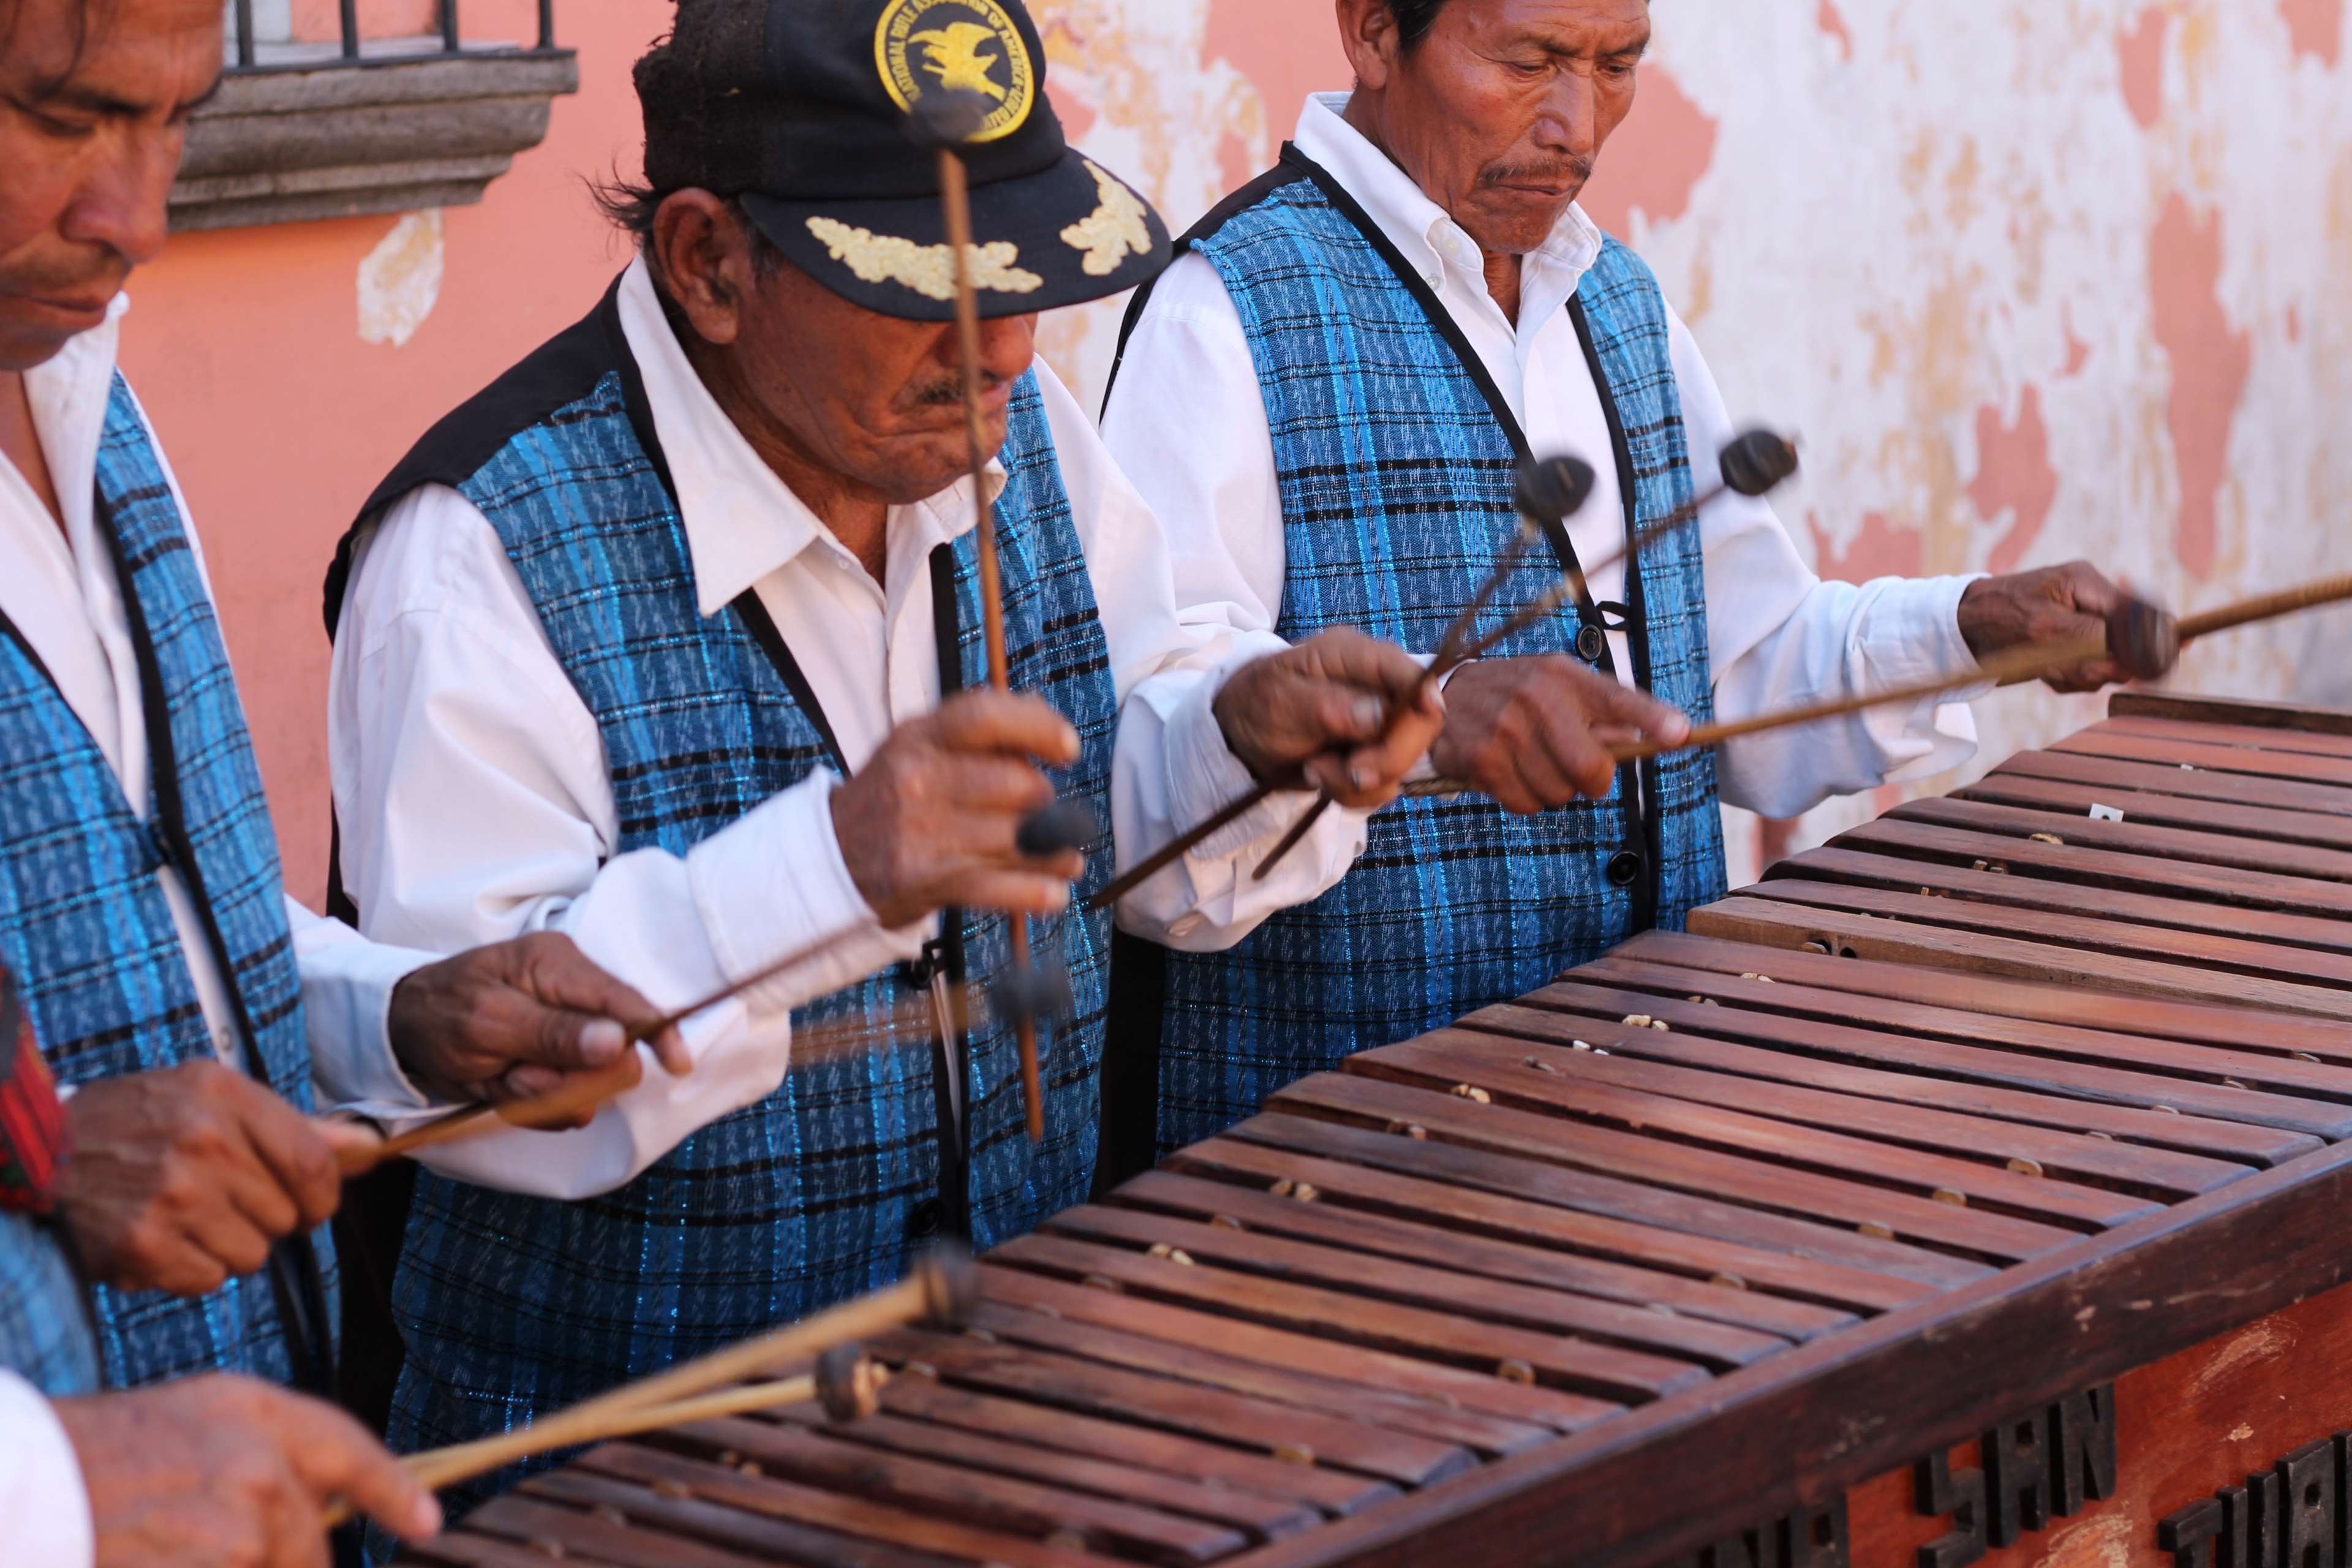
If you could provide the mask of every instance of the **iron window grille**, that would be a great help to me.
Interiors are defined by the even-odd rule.
[[[225,228],[441,208],[479,202],[487,187],[548,134],[551,99],[578,90],[578,59],[554,42],[553,0],[536,0],[537,41],[468,41],[461,30],[458,0],[438,0],[424,35],[391,36],[392,26],[361,27],[362,0],[341,0],[335,37],[296,40],[289,0],[221,0],[227,71],[216,96],[196,110],[169,209],[173,230]],[[500,12],[529,28],[530,13]]]
[[[466,56],[553,55],[560,53],[554,41],[553,0],[537,0],[537,43],[527,48],[509,44],[467,46],[461,37],[458,0],[438,0],[438,37],[365,40],[359,21],[359,0],[339,0],[339,40],[316,44],[267,44],[257,37],[254,0],[230,0],[229,13],[234,51],[227,68],[234,74],[312,70],[337,66],[366,68]]]

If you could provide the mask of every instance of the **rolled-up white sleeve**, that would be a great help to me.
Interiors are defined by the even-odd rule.
[[[94,1562],[95,1534],[87,1489],[76,1450],[48,1402],[20,1376],[0,1370],[0,1561],[16,1568],[89,1568]]]
[[[437,960],[437,953],[369,942],[341,921],[317,915],[289,897],[285,903],[293,940],[315,1079],[322,1102],[375,1116],[383,1109],[414,1110],[427,1103],[399,1064],[389,1034],[389,1011],[393,992],[410,973]]]
[[[389,512],[362,555],[348,595],[331,679],[331,743],[346,880],[371,938],[446,953],[546,929],[569,934],[585,955],[667,1010],[681,1008],[841,932],[848,938],[820,963],[797,966],[683,1026],[695,1070],[677,1080],[649,1063],[645,1083],[602,1110],[589,1128],[562,1134],[506,1130],[448,1144],[427,1157],[436,1169],[482,1184],[558,1198],[581,1198],[626,1183],[697,1129],[769,1095],[782,1083],[791,1049],[790,1009],[920,951],[921,932],[884,931],[848,876],[832,825],[829,773],[782,793],[681,856],[650,848],[618,854],[619,824],[595,721],[557,662],[526,593],[486,518],[457,492],[436,487],[415,492]],[[430,1109],[381,1081],[348,1107],[394,1125]]]
[[[1110,654],[1121,709],[1112,781],[1113,831],[1118,868],[1133,866],[1253,787],[1255,781],[1228,747],[1213,706],[1226,679],[1245,664],[1289,647],[1272,628],[1272,613],[1244,579],[1201,565],[1191,574],[1197,593],[1180,590],[1168,532],[1078,404],[1042,363],[1038,377]],[[1301,791],[1276,795],[1196,847],[1121,900],[1117,918],[1121,928],[1185,952],[1230,948],[1277,910],[1316,899],[1342,879],[1365,843],[1365,814],[1335,809],[1263,880],[1255,868],[1315,798]],[[1163,406],[1206,410],[1207,388],[1166,387]]]
[[[1978,738],[1966,701],[1987,689],[1975,681],[1978,664],[1958,629],[1958,605],[1973,577],[1882,578],[1860,584],[1823,581],[1806,566],[1769,500],[1727,494],[1706,506],[1700,518],[1717,717],[1728,721],[1940,679],[1956,683],[1946,696],[1868,709],[1839,719],[1738,738],[1722,746],[1717,759],[1723,800],[1776,819],[1798,816],[1824,799],[1956,768],[1974,753]],[[1718,386],[1688,330],[1677,316],[1671,321],[1670,342],[1691,453],[1717,453],[1737,436]]]

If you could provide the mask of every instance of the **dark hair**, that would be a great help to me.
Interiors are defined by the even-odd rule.
[[[598,207],[612,223],[632,237],[642,252],[651,260],[655,220],[663,203],[675,192],[656,190],[646,183],[628,181],[617,177],[591,184],[591,193]],[[725,197],[727,207],[750,234],[755,274],[762,279],[772,276],[785,260],[782,253],[751,217],[739,196]]]
[[[1434,26],[1437,17],[1447,0],[1384,0],[1397,25],[1401,47],[1409,52],[1424,41]]]
[[[99,8],[99,0],[68,0],[67,8],[73,28],[73,46],[61,72],[35,85],[36,100],[46,97],[64,85],[79,67],[89,47],[98,20],[92,13]],[[0,0],[0,55],[4,55],[13,47],[16,31],[22,21],[27,0]]]

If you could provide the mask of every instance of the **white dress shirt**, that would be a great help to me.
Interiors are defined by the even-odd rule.
[[[58,356],[25,375],[34,422],[61,509],[63,527],[13,463],[0,458],[0,606],[49,670],[65,700],[94,740],[142,821],[152,807],[144,712],[131,632],[110,552],[99,533],[94,504],[97,459],[114,371],[120,321],[128,302],[120,297],[106,324],[70,341]],[[340,922],[320,919],[289,899],[287,905],[314,1059],[390,1064],[391,1051],[385,1026],[391,993],[400,979],[434,955],[370,944]],[[235,1007],[183,877],[168,865],[157,871],[216,1051],[234,1066],[239,1058]],[[200,543],[167,462],[164,467],[200,575],[205,570]]]
[[[47,1400],[24,1379],[0,1369],[0,1561],[14,1568],[88,1568],[94,1559],[94,1531],[86,1488],[76,1451]]]
[[[503,1131],[431,1151],[429,1164],[480,1184],[556,1197],[582,1197],[628,1180],[696,1129],[774,1091],[788,1066],[790,1009],[918,953],[936,922],[885,931],[852,881],[835,836],[829,798],[839,780],[823,769],[678,856],[650,848],[624,854],[608,768],[595,721],[554,654],[531,602],[487,517],[452,489],[428,486],[394,505],[362,547],[347,594],[331,674],[330,736],[345,879],[371,937],[449,951],[534,930],[557,929],[661,1007],[681,1006],[836,933],[845,946],[689,1023],[692,1075],[674,1080],[657,1071],[575,1133]],[[705,388],[672,332],[642,260],[624,275],[618,308],[677,489],[700,614],[717,615],[747,588],[756,591],[804,672],[854,772],[898,723],[932,712],[940,700],[928,555],[974,527],[971,480],[888,515],[886,581],[878,584],[763,461]],[[1035,367],[1122,703],[1111,798],[1118,861],[1129,865],[1248,787],[1249,773],[1228,752],[1210,704],[1233,668],[1286,646],[1267,629],[1189,625],[1179,614],[1160,526],[1110,461],[1088,417],[1042,361]],[[1125,900],[1118,916],[1127,928],[1190,949],[1231,945],[1277,909],[1318,896],[1345,874],[1361,837],[1361,817],[1336,812],[1272,879],[1253,881],[1254,860],[1294,819],[1305,797],[1278,797]],[[387,1074],[334,1085],[336,1099],[380,1121],[415,1115],[423,1101]]]
[[[1160,279],[1129,343],[1103,424],[1110,451],[1168,527],[1180,602],[1241,632],[1272,628],[1280,617],[1286,562],[1271,433],[1253,359],[1237,310],[1213,264],[1187,252]],[[1568,531],[1580,561],[1600,561],[1623,546],[1623,506],[1601,398],[1565,305],[1601,251],[1601,232],[1572,205],[1545,245],[1524,259],[1518,321],[1511,321],[1488,292],[1479,247],[1384,153],[1343,119],[1346,93],[1310,98],[1297,128],[1296,143],[1353,196],[1423,278],[1478,353],[1538,454],[1575,453],[1591,463],[1597,482]],[[1943,677],[1967,679],[1978,667],[1957,626],[1957,604],[1970,578],[1883,579],[1862,585],[1822,582],[1803,563],[1768,501],[1727,495],[1700,514],[1717,712],[1723,720]],[[1976,731],[1967,709],[1948,700],[1870,710],[1846,720],[1739,738],[1718,752],[1722,797],[1772,817],[1794,816],[1828,796],[1947,770],[1973,753]],[[1703,489],[1713,481],[1714,456],[1737,435],[1717,385],[1686,326],[1670,312],[1671,353],[1694,468]],[[1595,600],[1622,598],[1622,565],[1591,574]],[[1628,679],[1633,668],[1622,634],[1612,636],[1615,667]]]

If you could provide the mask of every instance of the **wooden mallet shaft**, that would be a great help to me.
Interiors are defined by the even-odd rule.
[[[976,292],[971,274],[970,257],[972,243],[967,170],[952,142],[943,142],[936,153],[948,243],[952,255],[955,283],[955,326],[959,343],[968,450],[976,515],[976,558],[991,684],[999,692],[1011,691],[1003,616],[1001,571],[992,504],[987,490],[987,451],[982,399],[980,331]],[[1025,1015],[1014,1020],[1029,1138],[1034,1144],[1045,1137],[1044,1100],[1034,1019]],[[1031,958],[1026,917],[1017,914],[1008,916],[1009,963],[1016,972],[1030,969]]]
[[[925,1319],[951,1325],[967,1317],[978,1295],[977,1270],[961,1251],[935,1247],[898,1283],[809,1318],[616,1388],[513,1431],[456,1447],[413,1457],[411,1461],[436,1489],[523,1458],[652,1428],[629,1425],[654,1411],[662,1413],[653,1426],[675,1424],[675,1410],[728,1384],[764,1380],[774,1368],[805,1361]],[[326,1521],[331,1526],[349,1515],[339,1504]]]
[[[2059,643],[2017,647],[1981,661],[1978,669],[1962,678],[1937,678],[1876,693],[1834,700],[1695,729],[1681,742],[1671,745],[1653,739],[1619,743],[1610,748],[1617,761],[1633,762],[1680,751],[1713,746],[1738,737],[1825,721],[1884,705],[1920,700],[1981,683],[2010,685],[2042,679],[2107,658],[2112,651],[2109,637],[2104,633]],[[2352,599],[2352,574],[2346,574],[2236,603],[2178,620],[2178,637],[2183,647],[2203,637]],[[1439,779],[1410,786],[1409,795],[1428,795],[1471,793],[1464,780]]]
[[[437,1491],[559,1447],[570,1447],[812,1402],[823,1402],[829,1418],[836,1422],[857,1421],[875,1413],[890,1373],[850,1344],[830,1350],[810,1373],[776,1381],[753,1383],[684,1399],[621,1411],[585,1432],[575,1431],[560,1441],[550,1443],[548,1424],[530,1425],[488,1437],[406,1456],[401,1465],[426,1489]],[[339,1501],[329,1507],[324,1523],[331,1529],[350,1518],[349,1506]]]

